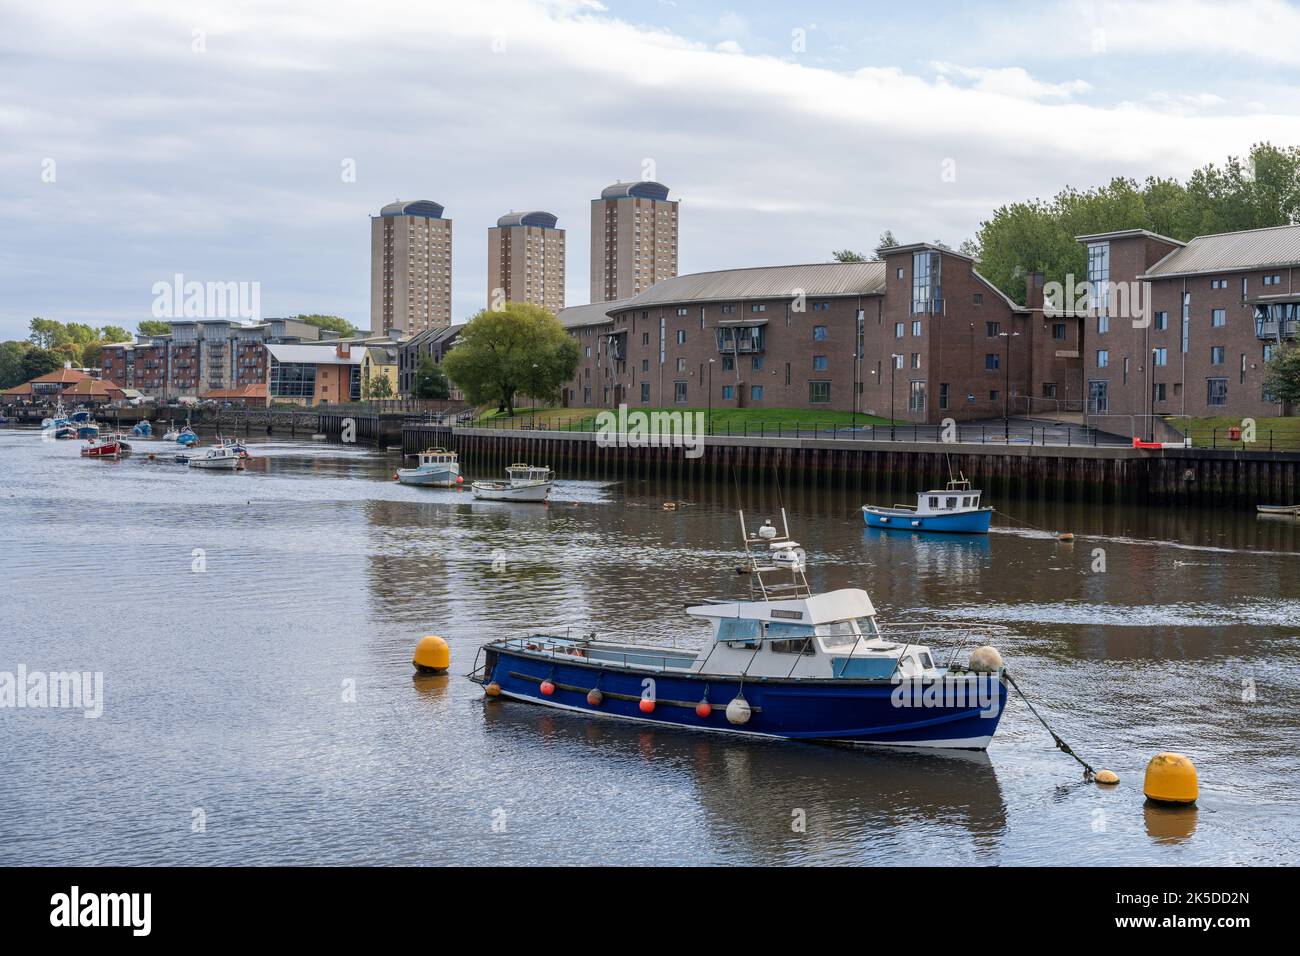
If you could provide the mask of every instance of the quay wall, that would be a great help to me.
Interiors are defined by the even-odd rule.
[[[752,483],[892,494],[890,502],[913,504],[916,491],[942,486],[951,471],[960,472],[985,491],[1028,498],[1096,502],[1253,506],[1258,503],[1300,502],[1300,452],[1268,453],[1182,449],[1144,450],[1121,447],[1083,447],[923,442],[873,442],[837,439],[714,436],[703,438],[703,455],[691,460],[680,447],[602,447],[593,433],[483,429],[409,424],[402,429],[402,448],[407,455],[434,445],[458,451],[466,475],[493,476],[514,461],[551,466],[561,478],[609,480],[671,480]]]

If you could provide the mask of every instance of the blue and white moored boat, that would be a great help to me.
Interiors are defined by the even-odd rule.
[[[981,491],[972,489],[969,481],[962,478],[948,481],[946,489],[919,492],[916,507],[897,505],[890,507],[862,506],[864,521],[870,527],[891,530],[986,534],[989,530],[993,508],[980,506]]]
[[[187,425],[177,433],[177,437],[175,439],[176,443],[184,447],[192,447],[198,444],[198,437],[191,427]]]
[[[398,469],[393,477],[401,483],[412,485],[450,487],[462,482],[457,452],[438,448],[431,448],[419,453],[417,467],[410,469]]]
[[[493,641],[482,647],[471,679],[484,686],[488,696],[510,698],[580,713],[697,730],[809,741],[983,750],[992,739],[1005,706],[1007,689],[1001,657],[992,647],[977,647],[967,667],[955,666],[957,654],[979,634],[970,624],[881,625],[867,592],[853,587],[814,595],[806,582],[804,550],[768,522],[755,534],[746,533],[741,515],[750,581],[750,601],[711,600],[686,608],[686,614],[710,628],[706,646],[699,651],[566,636],[544,632]],[[928,633],[957,643],[948,666],[936,666],[930,647],[918,641]]]
[[[132,429],[132,435],[136,437],[147,438],[151,436],[152,432],[152,425],[146,418],[137,423]]]

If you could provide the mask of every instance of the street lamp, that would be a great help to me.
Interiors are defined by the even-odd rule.
[[[711,437],[712,431],[711,421],[712,403],[712,393],[711,382],[712,370],[715,360],[711,357],[708,361],[708,386],[707,384],[708,400],[707,432]]]
[[[531,419],[530,428],[535,430],[536,424],[535,416],[536,406],[536,397],[535,393],[537,386],[537,372],[539,365],[535,362],[532,366],[533,372],[533,378],[530,389],[531,395],[531,412],[530,417]]]
[[[1149,436],[1148,440],[1154,442],[1154,406],[1155,384],[1154,379],[1158,349],[1152,348],[1151,352],[1150,369],[1150,374],[1148,375],[1149,387],[1149,407],[1150,411],[1149,420]]]
[[[1017,332],[999,332],[999,336],[1006,340],[1006,352],[1005,356],[1006,374],[1006,382],[1004,392],[1004,442],[1009,443],[1009,409],[1010,387],[1010,342],[1012,337],[1018,337],[1021,333]]]
[[[902,354],[895,353],[891,355],[891,400],[890,407],[891,411],[890,418],[891,423],[890,436],[892,442],[895,438],[895,385],[896,371],[900,362],[903,358]]]

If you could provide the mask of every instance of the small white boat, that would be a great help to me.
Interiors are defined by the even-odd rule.
[[[234,470],[240,467],[241,460],[240,455],[228,446],[213,446],[188,456],[188,465],[192,467],[219,470]]]
[[[1265,515],[1300,517],[1300,505],[1257,505],[1257,513]]]
[[[394,479],[402,483],[420,486],[429,486],[452,487],[462,482],[457,453],[440,448],[431,448],[419,453],[417,467],[412,469],[398,469],[394,475]]]
[[[507,481],[476,481],[471,484],[475,499],[497,501],[546,502],[553,482],[553,475],[549,467],[516,463],[507,467]]]

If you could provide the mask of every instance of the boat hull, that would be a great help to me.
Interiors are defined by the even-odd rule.
[[[192,457],[188,458],[188,467],[211,470],[237,470],[240,463],[239,457],[226,457],[210,458]]]
[[[493,483],[475,482],[471,485],[475,499],[491,501],[545,502],[550,494],[551,482],[545,482],[529,485],[510,485],[503,483]]]
[[[927,706],[921,684],[875,680],[746,679],[742,694],[753,714],[744,725],[731,724],[726,715],[727,704],[742,692],[737,678],[654,671],[637,672],[489,647],[485,667],[475,679],[482,683],[495,682],[506,697],[594,716],[616,718],[700,731],[847,744],[984,750],[992,739],[1005,706],[1007,691],[999,675],[942,678],[924,683],[938,688],[939,702]],[[598,706],[591,706],[586,695],[592,688],[600,688],[603,698]],[[648,693],[656,703],[649,713],[642,710],[641,700]],[[709,715],[701,718],[695,708],[706,698],[710,705]],[[550,696],[540,691],[543,680],[555,685]]]
[[[875,508],[871,506],[863,506],[864,520],[867,526],[884,530],[917,531],[974,534],[988,534],[990,527],[992,510],[984,508],[937,514],[917,514],[896,509]]]
[[[397,478],[400,483],[417,486],[450,487],[456,485],[459,474],[459,469],[447,467],[434,470],[408,469],[398,469],[396,473]]]

